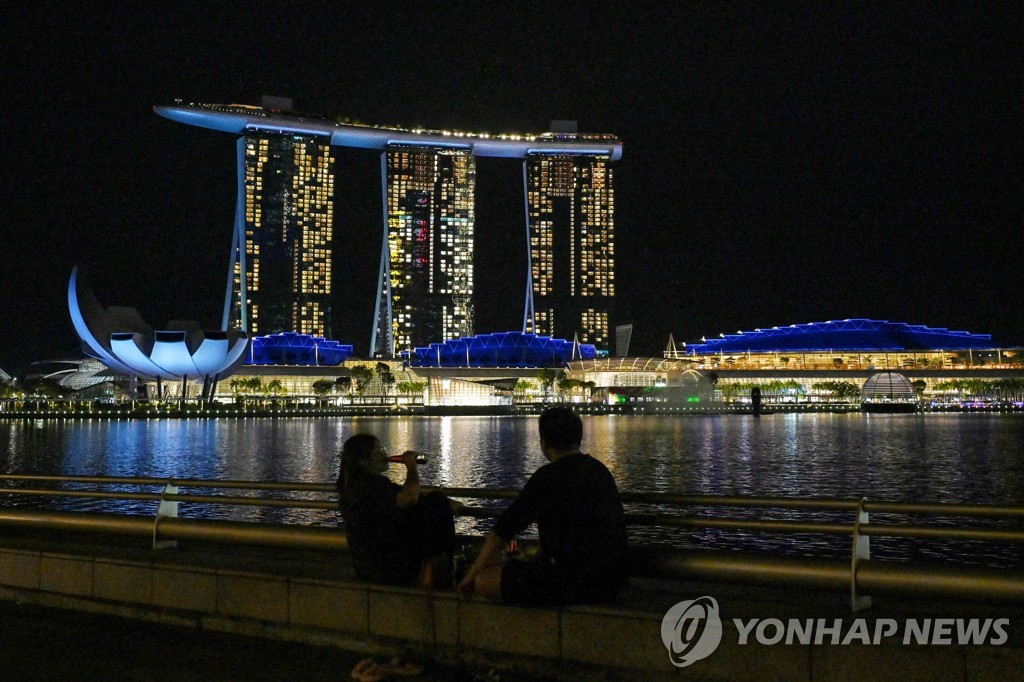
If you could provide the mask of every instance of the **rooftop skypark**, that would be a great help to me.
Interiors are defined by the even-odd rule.
[[[415,128],[409,129],[393,126],[334,121],[319,115],[293,113],[284,108],[280,109],[238,104],[221,104],[183,103],[179,101],[173,105],[153,107],[156,113],[177,122],[232,133],[260,132],[330,137],[330,145],[384,150],[388,145],[401,144],[439,146],[468,149],[476,156],[511,158],[524,158],[530,154],[602,154],[614,161],[621,159],[623,145],[614,134],[577,133],[573,130],[525,134],[513,133],[497,134]]]

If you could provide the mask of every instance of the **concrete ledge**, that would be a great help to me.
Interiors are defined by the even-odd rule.
[[[41,562],[41,555],[35,552],[11,550],[0,551],[0,585],[30,589],[40,589]]]
[[[129,603],[151,605],[152,601],[154,570],[149,566],[123,561],[95,559],[93,569],[93,596],[99,599]]]
[[[498,605],[481,602],[462,602],[459,609],[459,623],[460,643],[468,648],[496,653],[538,657],[548,659],[562,659],[560,630],[561,620],[559,610]]]
[[[200,569],[182,569],[170,566],[164,566],[159,570],[155,570],[152,575],[152,599],[151,603],[154,607],[178,610],[186,610],[208,613],[216,611],[217,595],[217,587],[216,574],[212,571]]]
[[[575,661],[609,667],[622,667],[649,672],[675,673],[676,669],[671,663],[661,640],[661,616],[657,614],[616,613],[607,609],[588,609],[574,606],[561,612],[561,657]]]
[[[461,624],[459,606],[454,592],[435,592],[419,589],[377,586],[367,586],[369,634],[380,638],[397,639],[430,646],[443,645],[453,646],[458,644]]]
[[[67,555],[44,554],[40,555],[40,590],[47,592],[88,597],[93,595],[94,563],[91,557],[79,557]]]
[[[370,631],[369,617],[370,611],[369,591],[363,587],[312,580],[292,579],[289,588],[289,623],[297,626],[327,629],[335,629],[360,636],[367,636]]]
[[[561,609],[526,608],[460,600],[454,592],[368,585],[352,579],[347,562],[337,555],[191,544],[160,551],[96,542],[61,542],[62,552],[49,552],[37,537],[22,543],[0,536],[0,599],[136,618],[182,626],[333,646],[371,653],[391,653],[412,647],[440,661],[460,660],[570,678],[611,670],[624,679],[660,680],[683,677],[760,682],[773,679],[976,680],[1013,678],[1024,666],[1024,608],[1011,609],[1011,640],[1006,646],[902,646],[895,642],[874,646],[766,646],[754,643],[740,646],[732,617],[828,617],[852,619],[843,595],[689,583],[636,581],[620,606],[576,607]],[[670,605],[705,594],[715,595],[722,605],[725,632],[718,651],[690,668],[674,668],[661,641],[661,619]],[[985,607],[959,604],[960,614],[941,612],[930,615],[980,615]],[[876,607],[867,618],[898,615]],[[928,604],[912,615],[928,617]]]

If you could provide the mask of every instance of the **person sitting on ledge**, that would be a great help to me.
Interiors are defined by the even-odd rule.
[[[568,408],[554,407],[543,412],[539,419],[540,448],[549,462],[532,475],[521,492],[496,523],[476,559],[458,586],[463,594],[478,594],[490,600],[532,605],[564,605],[613,601],[628,581],[626,567],[627,540],[624,513],[614,479],[603,463],[581,451],[583,428],[581,419]],[[533,560],[503,560],[505,544],[535,521],[538,529],[540,550]]]
[[[453,502],[439,491],[421,495],[416,457],[421,454],[410,450],[403,453],[400,461],[407,469],[404,484],[400,487],[381,474],[388,469],[388,451],[374,435],[356,434],[347,439],[343,445],[338,479],[339,507],[347,534],[352,561],[357,578],[373,583],[397,585],[421,585],[427,587],[452,587],[451,564],[455,542]]]

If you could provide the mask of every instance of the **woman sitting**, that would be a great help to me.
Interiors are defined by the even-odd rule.
[[[421,495],[416,458],[422,454],[411,450],[392,460],[402,463],[407,469],[404,485],[398,486],[382,474],[388,469],[388,452],[374,435],[358,434],[346,440],[343,446],[338,480],[339,506],[346,530],[356,577],[378,584],[407,585],[417,584],[428,587],[451,587],[451,559],[455,544],[453,503],[439,491]]]

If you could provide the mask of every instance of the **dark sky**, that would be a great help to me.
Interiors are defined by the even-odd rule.
[[[869,10],[834,4],[550,3],[277,3],[136,5],[109,12],[19,3],[3,21],[3,221],[0,225],[0,368],[21,375],[32,361],[74,355],[78,345],[66,308],[66,285],[72,266],[81,265],[103,304],[135,306],[154,327],[184,317],[214,328],[219,322],[235,198],[233,139],[229,135],[177,124],[154,115],[152,106],[174,101],[257,103],[262,94],[291,96],[297,110],[345,116],[368,122],[492,132],[540,132],[554,119],[577,119],[583,131],[616,133],[624,140],[624,159],[616,165],[617,299],[614,322],[635,324],[632,354],[661,354],[670,332],[680,341],[759,327],[865,316],[990,334],[1001,343],[1024,344],[1020,291],[1022,23],[1017,3],[874,3]],[[337,170],[334,338],[368,351],[381,236],[379,160],[374,151],[340,150]],[[525,288],[525,244],[520,164],[511,160],[477,160],[477,332],[519,328]]]

